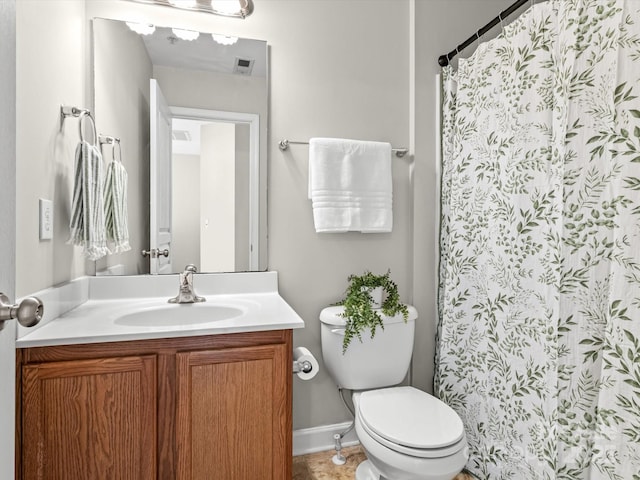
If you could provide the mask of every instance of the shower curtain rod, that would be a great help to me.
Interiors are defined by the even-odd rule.
[[[464,49],[479,39],[487,33],[494,27],[499,24],[525,4],[532,3],[531,0],[518,0],[503,11],[496,17],[483,27],[481,28],[473,35],[453,50],[447,54],[441,55],[438,59],[438,64],[442,67],[449,65],[449,62]]]

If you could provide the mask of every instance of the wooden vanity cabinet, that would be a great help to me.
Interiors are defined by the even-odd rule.
[[[214,480],[289,480],[292,476],[292,336],[290,330],[263,332],[18,349],[18,385],[17,478],[24,480],[40,479],[91,480],[201,479]]]

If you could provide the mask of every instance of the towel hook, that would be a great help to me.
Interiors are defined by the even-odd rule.
[[[60,113],[61,125],[63,124],[66,117],[68,116],[79,117],[85,113],[89,113],[89,110],[73,106],[69,106],[61,105],[60,108]]]
[[[104,144],[108,144],[112,145],[112,160],[116,162],[115,151],[115,147],[117,143],[119,154],[119,162],[122,163],[122,159],[121,146],[120,138],[102,134],[98,134],[98,141],[100,145]]]

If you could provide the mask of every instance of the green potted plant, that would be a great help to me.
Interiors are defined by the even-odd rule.
[[[361,275],[352,275],[348,276],[349,285],[345,293],[345,298],[336,304],[344,306],[344,312],[339,314],[346,319],[346,323],[343,344],[343,355],[355,336],[362,342],[361,333],[368,328],[373,339],[378,327],[385,329],[381,313],[386,316],[394,316],[401,313],[406,323],[408,316],[408,310],[406,305],[401,303],[396,283],[390,279],[390,270],[383,275],[375,275],[368,271]],[[376,289],[381,290],[385,298],[378,305],[373,298],[377,293]]]

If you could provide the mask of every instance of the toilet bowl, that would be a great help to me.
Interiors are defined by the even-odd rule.
[[[369,459],[358,466],[355,480],[451,480],[462,470],[468,459],[468,450],[462,422],[453,410],[435,397],[412,387],[394,387],[354,393],[353,398],[356,411],[355,425],[357,436]]]

